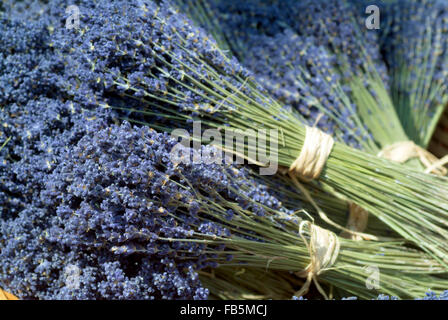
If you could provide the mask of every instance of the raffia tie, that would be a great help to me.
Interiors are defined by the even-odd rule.
[[[348,220],[346,226],[347,229],[357,232],[364,232],[367,226],[368,222],[368,215],[369,217],[368,211],[359,206],[354,203],[349,203],[349,215]],[[343,231],[340,236],[345,238],[360,241],[364,238],[357,234],[346,232],[348,231]]]
[[[316,287],[323,296],[327,299],[329,298],[318,282],[317,277],[324,271],[332,267],[338,256],[340,249],[340,243],[336,234],[320,227],[308,221],[304,221],[300,223],[299,232],[310,254],[310,263],[304,270],[296,273],[298,277],[307,278],[301,289],[294,295],[301,296],[307,292],[308,292],[311,282],[315,283]],[[308,227],[310,235],[310,240],[309,243],[304,235],[305,227]]]
[[[403,163],[413,158],[419,158],[423,165],[428,169],[427,173],[432,173],[443,176],[447,174],[447,169],[442,165],[444,164],[439,164],[439,159],[428,151],[421,147],[417,145],[412,141],[406,141],[402,142],[398,142],[384,148],[377,156],[399,163]]]
[[[331,152],[334,142],[333,138],[329,135],[314,127],[310,127],[306,126],[306,135],[303,147],[299,156],[292,164],[289,169],[290,172],[293,172],[304,180],[309,181],[313,180],[319,177]]]

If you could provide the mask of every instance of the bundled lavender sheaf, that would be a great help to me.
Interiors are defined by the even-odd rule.
[[[174,165],[170,159],[170,150],[176,142],[164,134],[160,134],[146,127],[133,129],[127,122],[120,126],[105,126],[103,121],[90,121],[85,127],[85,134],[74,147],[61,151],[53,170],[47,172],[41,185],[34,181],[35,194],[26,209],[22,209],[17,216],[1,219],[1,285],[23,298],[70,299],[166,299],[192,298],[202,299],[207,297],[207,290],[200,285],[195,270],[216,265],[212,260],[215,256],[208,253],[206,245],[189,242],[170,242],[158,240],[164,238],[188,238],[195,232],[217,236],[230,236],[229,232],[222,225],[201,219],[198,213],[200,208],[195,192],[201,191],[211,196],[215,194],[237,202],[242,206],[263,216],[263,205],[281,209],[281,205],[264,187],[252,182],[244,171],[228,166],[198,164],[194,165]],[[67,270],[71,266],[80,271],[77,285],[67,284]],[[249,197],[258,200],[260,207],[248,201]],[[240,195],[231,190],[247,190]],[[228,219],[232,219],[232,213],[228,212]]]
[[[390,70],[391,82],[391,95],[403,125],[408,134],[415,142],[425,146],[431,137],[434,128],[447,100],[448,52],[448,6],[446,1],[432,0],[413,1],[409,0],[400,0],[388,6],[386,12],[383,45],[384,54]]]

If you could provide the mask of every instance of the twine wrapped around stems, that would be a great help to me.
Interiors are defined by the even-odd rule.
[[[368,211],[359,206],[354,203],[349,203],[349,215],[346,226],[347,229],[357,232],[363,232],[367,228],[368,220],[368,215],[369,217]],[[350,233],[343,231],[340,236],[348,239],[357,240],[362,240],[363,238],[356,234]]]
[[[428,173],[432,173],[443,176],[447,174],[447,169],[442,165],[444,164],[439,164],[439,159],[431,153],[423,148],[417,145],[412,141],[405,141],[401,142],[398,142],[384,148],[377,156],[399,163],[403,163],[413,158],[418,158],[421,162],[429,171]]]
[[[309,289],[311,282],[315,283],[316,287],[323,296],[327,299],[329,298],[318,282],[317,277],[324,271],[332,267],[338,256],[340,249],[340,243],[337,235],[330,231],[322,228],[308,221],[302,221],[299,228],[299,233],[306,246],[309,251],[311,260],[308,266],[302,271],[296,273],[298,277],[307,278],[301,289],[296,294],[297,296],[301,296],[306,293]],[[304,235],[305,226],[309,228],[310,238],[309,243]]]
[[[318,178],[322,171],[331,152],[334,142],[332,137],[315,127],[310,127],[306,126],[306,134],[304,144],[300,154],[292,164],[289,169],[290,172],[293,172],[304,180],[310,181]]]

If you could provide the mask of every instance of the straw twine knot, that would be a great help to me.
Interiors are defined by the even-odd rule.
[[[384,148],[377,156],[399,163],[403,163],[413,158],[418,158],[427,169],[427,173],[432,173],[443,176],[447,174],[447,169],[441,164],[439,164],[439,159],[428,151],[421,147],[417,145],[412,141],[405,141],[401,142],[398,142]]]
[[[349,215],[348,220],[345,228],[356,232],[363,232],[367,228],[369,212],[354,203],[349,203]],[[359,241],[364,239],[359,234],[347,232],[348,231],[343,231],[340,235],[345,238]]]
[[[306,134],[304,144],[299,156],[292,164],[289,169],[290,172],[293,172],[304,180],[309,181],[313,180],[319,177],[331,152],[334,142],[333,138],[329,135],[314,127],[310,127],[306,126]]]
[[[324,271],[332,267],[338,256],[340,249],[340,243],[337,235],[332,232],[322,228],[308,221],[302,221],[299,228],[299,233],[309,251],[311,260],[308,266],[302,271],[296,273],[297,276],[306,278],[306,281],[300,290],[295,294],[300,297],[308,291],[312,280],[321,294],[327,299],[328,299],[327,295],[317,281],[317,277]],[[309,227],[310,241],[308,242],[304,235],[304,228]]]

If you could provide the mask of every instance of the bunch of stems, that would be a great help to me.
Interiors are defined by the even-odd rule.
[[[287,298],[296,289],[300,294],[303,281],[298,273],[308,268],[313,254],[309,249],[310,233],[313,224],[305,210],[299,210],[292,215],[264,206],[267,215],[261,216],[221,197],[218,193],[213,195],[214,200],[210,200],[210,195],[201,190],[196,190],[197,198],[201,205],[200,216],[204,219],[226,226],[231,233],[228,237],[204,234],[196,232],[189,239],[159,238],[166,241],[188,241],[206,244],[209,253],[214,254],[214,259],[220,266],[214,271],[228,283],[221,281],[213,281],[213,274],[202,273],[203,278],[209,277],[208,282],[221,297],[249,298]],[[414,298],[423,296],[429,289],[437,293],[447,288],[448,280],[444,278],[445,268],[436,260],[417,250],[404,247],[402,242],[360,241],[338,238],[340,249],[333,265],[321,270],[316,281],[319,285],[319,290],[325,298],[331,297],[326,293],[332,291],[331,287],[338,288],[343,296],[349,294],[362,298],[374,298],[380,293],[405,298]],[[378,273],[371,284],[378,290],[366,290],[373,269]],[[235,273],[247,268],[249,273],[245,276],[238,278]],[[266,280],[265,287],[260,287],[257,278]],[[226,214],[230,208],[234,213],[231,220]],[[232,292],[229,287],[231,283],[239,283]],[[213,249],[224,244],[226,249],[222,251]],[[304,221],[307,227],[299,229]]]
[[[199,271],[199,277],[204,286],[208,288],[210,292],[210,298],[214,299],[231,300],[263,300],[272,299],[277,300],[290,299],[295,293],[303,285],[304,281],[290,273],[270,271],[262,268],[251,268],[242,266],[238,267],[228,266],[221,266],[214,269]]]
[[[347,110],[351,110],[351,119],[358,125],[355,129],[360,130],[363,136],[368,138],[359,141],[363,150],[376,154],[386,147],[398,142],[413,140],[417,145],[426,146],[444,109],[442,104],[435,108],[436,112],[429,112],[435,96],[442,95],[446,92],[445,85],[440,81],[432,86],[427,86],[428,81],[433,82],[431,78],[433,72],[428,75],[424,72],[414,72],[416,68],[421,66],[409,66],[402,62],[402,68],[393,69],[400,71],[392,75],[392,85],[390,94],[363,44],[362,31],[359,27],[359,23],[352,16],[351,26],[355,31],[359,48],[363,58],[363,63],[354,74],[348,66],[340,70],[333,70],[344,77],[340,84],[333,85],[334,95]],[[177,0],[178,5],[187,10],[189,17],[199,25],[205,28],[220,40],[218,44],[224,48],[234,47],[239,49],[232,51],[243,63],[250,48],[250,44],[237,41],[234,37],[229,37],[219,25],[219,20],[209,4],[193,5],[189,0]],[[428,26],[427,37],[420,42],[416,51],[425,53],[424,62],[425,70],[434,70],[438,57],[432,52],[441,47],[440,26],[436,25],[435,29]],[[326,115],[337,123],[339,127],[355,136],[354,129],[349,128],[344,121],[341,121],[342,115],[330,111],[320,104],[318,97],[314,97],[315,105],[321,113]],[[339,52],[337,47],[327,48],[332,54],[337,56],[342,65],[348,65],[347,57],[344,52]],[[304,79],[311,77],[306,70],[301,68],[303,74],[295,80],[303,86],[308,86]],[[416,168],[424,169],[422,162],[409,159],[408,164]],[[349,85],[352,89],[349,97],[342,89],[342,85]],[[411,95],[403,95],[398,88],[410,88]],[[413,77],[408,76],[411,71],[417,75]],[[324,29],[327,25],[322,20],[321,25]],[[319,66],[314,65],[313,70],[319,70]],[[353,101],[358,107],[353,111]],[[326,78],[322,75],[322,81],[327,82]],[[341,135],[341,132],[336,132],[335,136]],[[299,67],[290,65],[291,69]]]
[[[424,147],[428,145],[448,100],[448,93],[445,79],[437,75],[437,66],[448,64],[448,55],[444,54],[446,43],[445,34],[446,30],[444,26],[445,20],[438,19],[432,16],[421,16],[418,21],[414,21],[422,31],[414,40],[405,43],[410,46],[403,53],[404,49],[392,51],[391,57],[396,65],[391,70],[391,97],[404,128],[413,141]],[[389,6],[388,10],[393,12],[391,16],[392,20],[387,21],[384,30],[384,41],[390,41],[389,37],[396,36],[390,34],[394,29],[401,28],[404,32],[408,27],[408,17],[401,13],[401,9],[407,14],[411,14],[410,10],[419,10],[419,6],[423,7],[431,1],[416,3],[409,2],[402,4],[389,0],[387,4]],[[409,51],[418,57],[418,63],[409,63],[404,56],[409,54]],[[414,12],[414,17],[422,13]],[[403,33],[402,37],[407,37]]]

